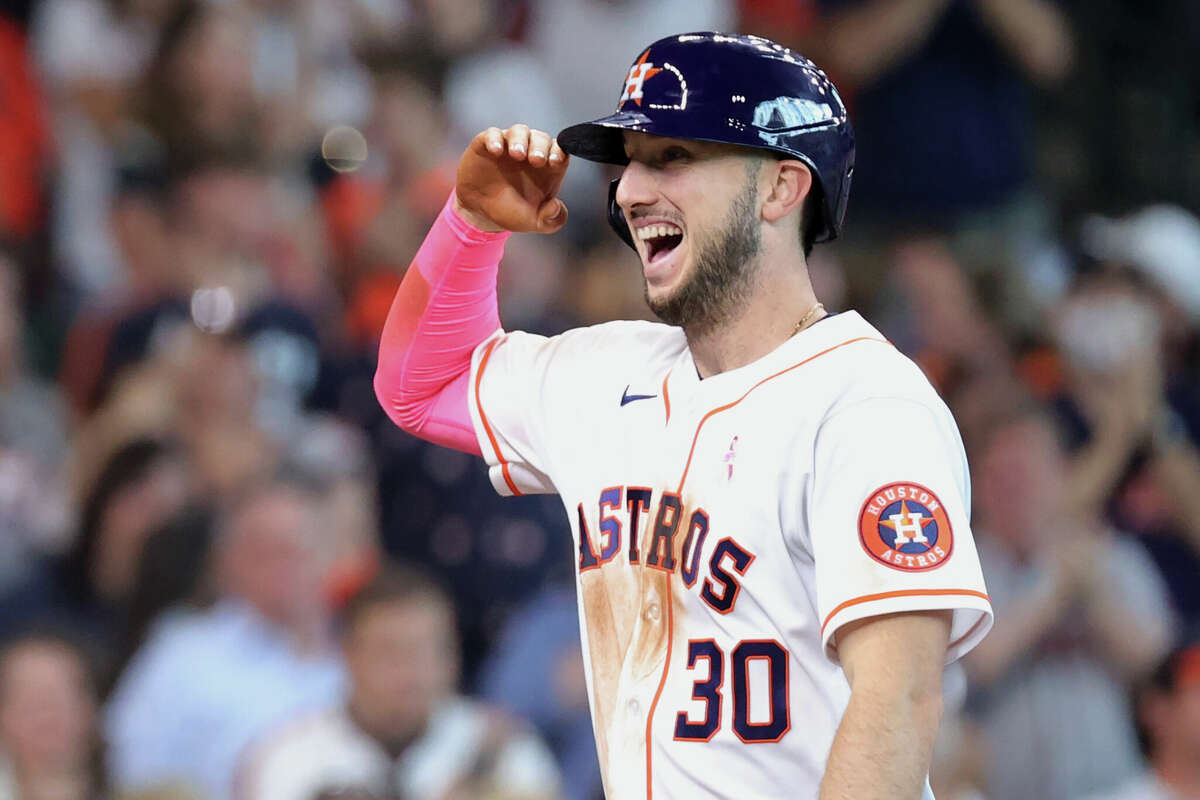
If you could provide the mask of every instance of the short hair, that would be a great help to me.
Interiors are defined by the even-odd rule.
[[[382,567],[371,580],[349,598],[341,611],[341,625],[343,632],[350,632],[369,611],[381,606],[412,604],[424,601],[430,601],[445,608],[453,619],[455,612],[451,595],[439,580],[423,568],[404,562],[390,562]]]
[[[290,495],[314,506],[318,503],[323,486],[306,476],[287,469],[279,469],[270,475],[256,478],[235,489],[216,510],[214,521],[215,543],[221,546],[227,544],[230,530],[234,528],[247,511],[266,499],[279,494]]]
[[[804,201],[802,209],[800,235],[803,252],[806,259],[810,256],[815,243],[816,237],[821,226],[824,206],[824,193],[814,174],[814,179],[809,192]]]

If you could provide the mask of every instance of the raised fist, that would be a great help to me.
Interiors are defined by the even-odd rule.
[[[567,220],[567,208],[557,195],[570,159],[548,134],[519,123],[505,130],[493,127],[477,134],[460,159],[457,174],[455,208],[467,221],[484,230],[549,233],[559,230]]]

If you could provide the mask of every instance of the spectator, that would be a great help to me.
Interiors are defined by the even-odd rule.
[[[181,784],[214,800],[230,797],[237,755],[250,741],[284,718],[304,709],[324,706],[340,696],[343,674],[332,647],[329,613],[321,598],[315,501],[306,489],[276,481],[248,489],[220,523],[214,558],[220,600],[213,608],[200,612],[182,611],[159,620],[123,675],[106,710],[105,723],[110,745],[109,764],[114,783],[120,791],[143,791],[162,784]]]
[[[1189,338],[1196,338],[1177,304],[1187,303],[1187,293],[1128,268],[1111,264],[1084,277],[1059,306],[1053,331],[1062,358],[1065,383],[1059,398],[1077,448],[1071,487],[1073,502],[1080,507],[1106,506],[1119,526],[1136,533],[1154,557],[1171,588],[1175,604],[1190,623],[1200,622],[1200,586],[1194,578],[1200,569],[1200,441],[1192,430],[1197,427],[1194,410],[1200,401],[1200,384],[1187,357]],[[1158,236],[1160,246],[1170,237]]]
[[[189,460],[174,444],[150,438],[139,438],[122,445],[104,464],[85,495],[77,535],[68,552],[61,559],[47,559],[0,602],[0,624],[11,630],[30,619],[38,620],[50,617],[74,630],[93,649],[105,676],[113,664],[117,639],[124,625],[124,615],[134,587],[134,572],[142,545],[150,531],[186,503],[194,490]]]
[[[994,422],[974,461],[980,559],[997,617],[997,627],[965,663],[979,695],[975,706],[988,741],[987,790],[988,800],[1025,800],[1036,797],[1070,800],[1117,784],[1136,770],[1136,744],[1125,697],[1124,682],[1144,675],[1169,647],[1172,615],[1164,584],[1148,555],[1136,542],[1105,526],[1094,508],[1090,513],[1070,512],[1066,500],[1067,460],[1051,417],[1037,407],[1011,409],[1006,417]]]
[[[1034,121],[1029,85],[1055,86],[1065,79],[1073,60],[1072,30],[1053,0],[817,0],[823,17],[802,49],[827,68],[847,93],[857,138],[857,162],[849,214],[853,222],[839,253],[846,264],[853,304],[864,308],[894,295],[889,248],[894,239],[931,234],[946,236],[968,275],[992,279],[986,296],[1011,327],[1024,331],[1038,325],[1035,268],[1047,261],[1034,257],[1054,249],[1045,239],[1047,213],[1033,185]]]
[[[151,128],[163,139],[171,153],[186,158],[242,143],[259,141],[265,109],[256,106],[254,94],[252,17],[237,3],[212,4],[197,0],[179,0],[164,24],[157,48],[146,68],[146,115]]]
[[[124,270],[124,279],[119,291],[92,297],[85,302],[68,329],[59,379],[78,412],[85,415],[95,410],[111,378],[105,371],[118,365],[106,364],[109,345],[114,332],[123,321],[185,288],[185,281],[177,267],[165,209],[167,183],[165,172],[150,153],[130,155],[130,162],[121,166],[116,176],[109,223]]]
[[[857,218],[885,216],[893,226],[899,217],[915,223],[952,225],[972,211],[994,210],[1014,200],[1030,179],[1031,111],[1025,89],[1028,82],[1050,86],[1065,79],[1072,62],[1072,35],[1066,19],[1050,0],[820,0],[827,22],[813,39],[829,55],[821,62],[855,89],[854,118],[860,148],[853,203]]]
[[[1116,791],[1093,800],[1187,800],[1200,797],[1200,641],[1176,650],[1168,656],[1142,687],[1139,703],[1139,722],[1144,735],[1149,761],[1148,769]]]
[[[216,500],[223,501],[243,487],[271,476],[277,465],[277,449],[258,424],[259,388],[247,343],[234,337],[210,335],[199,330],[188,318],[186,307],[164,305],[132,317],[127,328],[119,329],[110,349],[114,363],[122,363],[100,408],[88,418],[75,437],[73,466],[77,485],[89,486],[110,452],[132,438],[171,438],[180,441],[196,469],[196,480],[204,492],[212,492]]]
[[[557,798],[558,778],[551,758],[539,741],[491,709],[456,695],[455,686],[459,675],[454,616],[448,595],[423,573],[411,567],[388,567],[349,602],[344,612],[343,651],[351,682],[346,700],[318,715],[299,719],[270,736],[250,753],[238,794],[248,800],[303,800],[334,791],[418,800],[441,798]]]
[[[74,643],[57,635],[41,632],[18,635],[0,646],[0,797],[4,800],[95,800],[103,796],[106,789],[100,763],[100,741],[96,724],[96,692],[84,654]]]
[[[58,160],[54,190],[56,199],[52,232],[56,257],[70,286],[85,293],[103,293],[123,288],[127,275],[109,223],[110,204],[118,169],[114,151],[129,133],[129,119],[135,88],[152,55],[164,17],[174,0],[45,0],[39,3],[33,26],[34,49],[53,112]]]
[[[212,602],[211,553],[214,521],[212,512],[206,507],[193,504],[172,515],[147,536],[138,558],[133,591],[128,603],[118,654],[117,667],[109,678],[114,682],[143,643],[152,626],[162,614],[177,606],[204,607]],[[112,690],[111,682],[104,690]]]
[[[1010,368],[1011,357],[1001,331],[985,312],[982,298],[944,240],[938,237],[924,237],[898,243],[893,250],[888,279],[889,290],[884,301],[887,309],[879,323],[891,341],[914,358],[935,386],[942,392],[952,392],[959,381],[993,371],[1004,373]]]

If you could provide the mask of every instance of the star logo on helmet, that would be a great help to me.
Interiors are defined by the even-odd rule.
[[[618,105],[622,105],[632,99],[638,106],[642,106],[643,96],[643,83],[664,70],[662,68],[658,68],[651,62],[647,61],[651,50],[647,49],[630,69],[625,84],[625,88]]]

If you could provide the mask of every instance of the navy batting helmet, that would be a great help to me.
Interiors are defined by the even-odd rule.
[[[811,61],[789,49],[761,37],[708,32],[675,35],[656,41],[645,49],[629,69],[615,114],[565,128],[557,138],[566,153],[594,161],[623,165],[628,163],[621,131],[629,130],[676,138],[720,142],[774,151],[805,162],[812,172],[821,205],[812,241],[821,242],[837,238],[844,218],[854,164],[854,137],[847,111],[831,80]],[[615,200],[616,180],[609,192],[609,221],[630,247],[634,246],[626,221]]]

